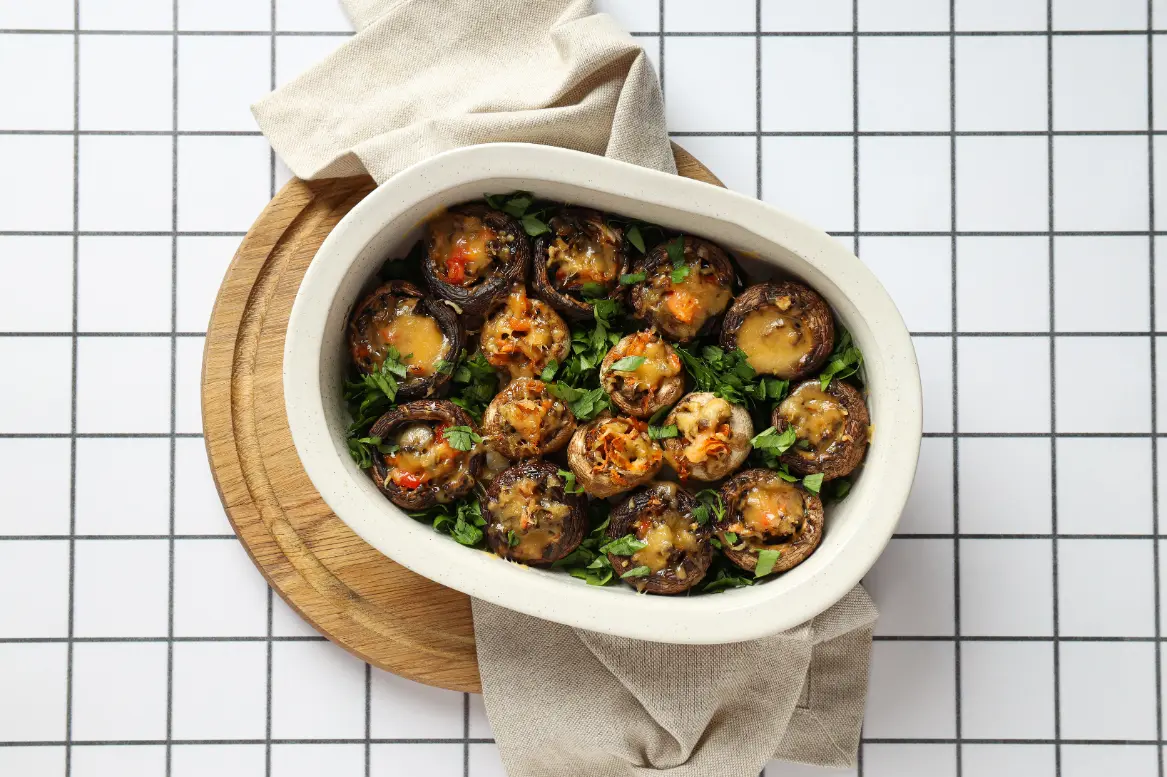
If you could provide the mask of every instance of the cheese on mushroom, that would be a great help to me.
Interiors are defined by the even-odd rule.
[[[620,262],[616,252],[615,234],[594,234],[592,230],[580,228],[560,216],[552,218],[550,225],[557,235],[548,247],[547,267],[558,288],[575,287],[591,282],[611,286],[616,279],[620,269]]]
[[[725,455],[729,452],[728,443],[732,437],[732,431],[729,424],[732,414],[732,406],[725,399],[714,397],[702,402],[691,400],[685,402],[674,411],[673,418],[677,426],[679,435],[682,439],[682,448],[685,459],[694,464]]]
[[[669,507],[664,513],[654,516],[650,519],[643,519],[637,530],[637,538],[646,543],[644,548],[634,553],[630,560],[631,567],[646,566],[654,573],[661,571],[667,567],[675,551],[681,551],[687,554],[697,551],[699,542],[691,520],[675,509]]]
[[[479,217],[453,212],[447,212],[432,220],[429,225],[431,239],[430,258],[442,278],[449,283],[466,286],[471,285],[485,275],[494,261],[496,252],[492,244],[498,241],[513,242],[514,235],[500,236]]]
[[[510,537],[510,531],[519,542],[510,548],[510,555],[521,560],[540,560],[547,547],[559,541],[564,531],[564,521],[572,511],[570,507],[547,494],[547,489],[558,487],[563,484],[555,477],[548,477],[542,485],[535,478],[525,477],[500,490],[498,497],[488,503],[487,508],[501,534]]]
[[[794,485],[778,479],[774,479],[752,487],[746,492],[741,512],[741,521],[731,527],[740,538],[752,545],[789,539],[797,536],[802,529],[806,513],[806,507],[801,491]]]
[[[425,421],[406,425],[397,432],[391,442],[399,447],[395,452],[383,456],[388,471],[389,479],[400,488],[408,490],[416,489],[424,484],[431,484],[439,488],[439,501],[449,501],[441,498],[441,487],[447,485],[453,486],[468,476],[469,453],[452,448],[438,429]]]
[[[481,343],[484,356],[490,364],[508,372],[511,377],[533,377],[540,374],[552,359],[561,360],[567,357],[569,346],[569,334],[566,325],[556,312],[541,300],[529,298],[524,287],[516,285],[505,300],[505,304],[491,313],[481,331]]]
[[[737,334],[737,346],[746,354],[748,362],[758,373],[775,375],[784,378],[795,376],[810,357],[815,347],[814,335],[805,320],[806,312],[788,295],[777,299],[774,304],[755,309],[746,316]]]
[[[401,355],[401,362],[407,365],[410,375],[427,377],[435,373],[438,361],[448,356],[449,342],[434,319],[427,315],[417,313],[418,299],[401,300],[398,306],[396,315],[378,330],[376,339],[383,345],[393,345]]]
[[[779,413],[794,429],[799,441],[806,441],[811,449],[797,449],[798,455],[809,459],[825,453],[836,443],[851,441],[844,433],[849,413],[841,401],[822,390],[818,383],[808,382],[798,388],[779,405]]]

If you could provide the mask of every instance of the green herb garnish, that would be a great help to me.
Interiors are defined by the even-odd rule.
[[[696,504],[693,510],[694,520],[700,525],[705,525],[709,521],[711,516],[718,521],[724,519],[725,508],[719,493],[713,489],[705,489],[695,494]]]
[[[577,494],[585,492],[582,486],[577,487],[575,473],[560,469],[557,474],[565,481],[564,491],[568,494]]]
[[[825,366],[819,377],[822,390],[826,391],[832,379],[843,379],[859,374],[860,381],[862,381],[863,354],[858,347],[854,345],[850,332],[844,328],[840,327],[841,333]]]
[[[445,429],[443,435],[447,442],[455,449],[461,451],[470,451],[474,445],[482,442],[483,438],[472,430],[470,426],[453,426]]]
[[[440,504],[422,511],[408,513],[413,518],[430,522],[435,531],[449,535],[460,544],[477,548],[482,542],[484,537],[482,529],[486,522],[482,515],[480,502],[477,497],[471,496],[450,504]]]
[[[772,549],[764,549],[759,552],[754,576],[757,578],[764,577],[772,572],[775,564],[780,556],[780,551]]]
[[[757,458],[768,468],[777,469],[780,465],[779,457],[795,444],[797,438],[794,428],[788,426],[781,434],[777,433],[774,427],[769,427],[754,437],[751,442]]]
[[[610,542],[600,548],[600,553],[610,553],[614,555],[625,556],[630,556],[646,547],[647,543],[638,539],[634,534],[628,534]]]
[[[484,410],[497,392],[498,380],[496,371],[486,360],[480,350],[470,357],[463,354],[454,370],[452,380],[456,392],[449,398],[452,402],[467,411],[476,421],[480,421]]]
[[[651,569],[647,566],[641,565],[628,570],[621,575],[621,579],[626,579],[644,577],[651,574]]]
[[[738,544],[738,535],[734,532],[728,532],[728,531],[724,533],[725,540],[729,542],[731,546]]]
[[[559,365],[558,361],[555,359],[551,359],[540,375],[541,380],[548,382],[553,380],[558,369]]]
[[[608,293],[608,289],[602,284],[598,282],[593,281],[582,284],[580,288],[581,295],[588,300],[593,300],[606,297]]]
[[[632,285],[645,281],[647,276],[645,272],[636,272],[632,273],[622,274],[619,279],[620,283],[623,285]]]
[[[507,543],[509,547],[515,547],[520,543],[521,539],[518,535],[514,530],[509,530],[507,534]]]
[[[646,254],[646,247],[638,225],[632,223],[625,232],[626,239],[642,254]]]
[[[841,478],[831,482],[831,492],[829,498],[834,501],[840,501],[848,495],[851,489],[852,485],[851,481],[846,478]]]
[[[633,372],[643,365],[646,360],[644,356],[627,356],[618,360],[611,365],[610,369],[616,371]]]
[[[824,473],[815,473],[804,477],[802,481],[803,486],[809,491],[813,493],[818,494],[821,488],[823,481]]]
[[[739,348],[728,352],[717,346],[708,345],[703,347],[700,353],[680,345],[673,346],[699,391],[708,391],[732,403],[739,404],[752,403],[759,406],[764,402],[780,400],[785,394],[788,387],[787,381],[768,377],[759,377],[749,364],[746,355]]]
[[[679,433],[678,428],[675,424],[661,427],[659,426],[648,426],[648,431],[650,439],[657,440],[676,438]]]

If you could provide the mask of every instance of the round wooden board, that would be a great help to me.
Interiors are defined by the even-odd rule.
[[[305,474],[294,448],[284,410],[282,361],[287,320],[302,277],[324,238],[344,215],[375,187],[372,179],[363,177],[313,181],[291,180],[266,207],[243,240],[222,282],[208,329],[204,355],[202,397],[205,441],[216,485],[235,532],[268,582],[294,610],[328,638],[372,665],[419,682],[458,691],[481,692],[469,598],[410,572],[367,545],[330,511]],[[721,186],[720,181],[686,151],[673,145],[680,175]]]

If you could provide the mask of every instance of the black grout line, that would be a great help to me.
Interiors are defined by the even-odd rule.
[[[353,31],[280,31],[276,32],[256,30],[180,30],[176,34],[180,37],[184,36],[269,37],[352,37]],[[176,33],[170,29],[164,30],[155,29],[151,30],[116,29],[105,30],[97,29],[78,30],[81,35],[96,36],[172,36]],[[75,31],[67,28],[57,29],[18,29],[6,28],[0,30],[0,35],[46,35],[71,34]]]
[[[963,736],[962,699],[961,602],[960,552],[959,465],[959,437],[952,440],[952,496],[953,534],[952,544],[953,562],[953,625],[955,639],[953,645],[954,691],[954,722],[955,738],[959,742]],[[956,53],[955,48],[956,0],[949,0],[949,44],[950,178],[950,227],[953,231],[950,243],[950,261],[951,329],[955,332],[959,330],[958,321],[957,264],[958,260],[957,213],[956,85]],[[960,429],[958,417],[959,395],[958,362],[959,337],[951,343],[952,425],[954,432]],[[963,773],[963,748],[958,745],[955,749],[955,777],[961,777]]]
[[[0,638],[0,644],[48,644],[87,643],[149,644],[170,642],[179,643],[250,643],[273,642],[324,642],[328,639],[321,635],[298,635],[285,637],[249,636],[185,637],[180,636],[138,637],[75,637],[71,638],[59,637],[26,637]]]
[[[1053,0],[1047,0],[1046,72],[1047,78],[1047,183],[1049,199],[1047,215],[1049,232],[1048,245],[1049,299],[1049,332],[1056,332],[1055,265],[1055,197],[1054,138],[1053,35]],[[1059,542],[1050,539],[1052,579],[1052,622],[1053,632],[1052,653],[1054,739],[1061,740],[1061,721],[1059,591]],[[1049,336],[1050,422],[1051,437],[1057,433],[1056,396],[1056,337]],[[1050,444],[1051,514],[1051,533],[1056,536],[1058,531],[1057,466],[1057,447],[1056,440]],[[1055,773],[1061,774],[1062,755],[1060,743],[1054,747]]]
[[[74,230],[41,230],[37,231],[19,230],[0,230],[0,236],[27,236],[38,237],[42,236],[107,237],[168,237],[175,235],[182,237],[244,237],[247,233],[243,231],[105,231],[72,229]]]
[[[205,337],[206,332],[97,332],[47,331],[43,332],[29,331],[17,331],[15,332],[0,332],[0,337],[8,338],[13,337],[79,337],[124,338],[144,338],[199,337]]]
[[[126,535],[111,534],[105,535],[64,534],[56,535],[12,535],[0,534],[0,542],[7,541],[35,541],[108,540],[114,541],[123,540],[167,540],[172,537],[176,540],[236,540],[235,534],[202,535],[182,535],[160,534]]]
[[[371,696],[371,665],[366,663],[365,670],[364,724],[365,728],[364,757],[364,773],[365,777],[371,777],[371,709],[372,705]]]
[[[1081,438],[1136,438],[1167,437],[1167,433],[1154,434],[1150,432],[1140,433],[1116,432],[964,432],[957,433],[947,432],[924,432],[923,437],[940,438]]]
[[[83,136],[122,137],[153,136],[167,137],[178,136],[208,136],[212,137],[235,136],[261,136],[262,132],[256,131],[184,130],[80,130],[75,133],[69,130],[0,129],[0,136],[72,136],[76,134]]]
[[[1090,534],[1082,533],[1069,533],[1059,534],[1047,532],[1045,533],[899,533],[893,534],[893,538],[899,540],[936,540],[951,539],[955,537],[965,540],[1012,540],[1016,539],[1031,540],[1050,539],[1073,540],[1150,540],[1161,538],[1159,534],[1129,534],[1107,533]]]
[[[756,0],[755,7],[755,39],[755,164],[756,183],[755,195],[758,200],[763,200],[763,177],[762,116],[763,112],[762,61],[763,57],[761,32],[762,26],[762,0]]]
[[[662,103],[665,99],[665,34],[665,0],[659,0],[658,9],[658,22],[659,28],[658,51],[659,72],[658,74],[662,96]]]
[[[1163,640],[1153,637],[1085,636],[1066,636],[996,635],[963,636],[959,637],[940,635],[877,635],[872,638],[876,641],[893,642],[1003,642],[1052,643],[1056,642],[1073,643],[1097,643],[1112,644],[1135,643],[1154,643]]]
[[[171,435],[166,433],[92,433],[68,432],[70,433],[0,433],[0,439],[68,439],[72,438],[79,439],[169,439]],[[202,433],[177,433],[172,436],[181,439],[199,439],[203,437]]]
[[[964,539],[1051,539],[1144,540],[1160,538],[1167,538],[1167,534],[1132,533],[1100,533],[1096,534],[1082,533],[1054,534],[1048,533],[899,533],[893,534],[894,539],[950,539],[957,537]],[[237,538],[233,535],[224,534],[206,535],[179,535],[157,534],[135,535],[71,535],[67,534],[53,535],[0,535],[0,543],[19,541],[52,541],[67,542],[72,540],[95,541],[125,541],[129,540],[158,541],[173,539],[177,541],[232,541]]]
[[[469,730],[470,706],[469,693],[463,692],[463,736],[462,740],[463,748],[463,767],[464,777],[469,777],[470,771],[469,767],[470,759],[470,743]]]
[[[171,325],[170,330],[171,364],[170,429],[169,454],[170,458],[168,568],[168,630],[167,634],[166,725],[165,776],[170,777],[172,772],[172,749],[169,743],[173,735],[174,705],[174,639],[175,576],[176,456],[177,406],[177,339],[173,333],[177,330],[178,238],[175,234],[171,239]],[[179,0],[173,0],[172,75],[172,128],[177,134],[178,124],[179,72],[179,40],[177,36],[179,12]],[[172,201],[171,205],[172,229],[178,231],[178,134],[172,137]]]
[[[143,740],[96,740],[74,741],[73,745],[90,747],[99,746],[167,745],[172,744],[177,746],[192,745],[257,745],[266,744],[269,740],[261,739],[147,739]],[[370,740],[371,744],[463,744],[463,739],[437,738],[377,738]],[[304,738],[306,739],[280,739],[270,740],[271,744],[284,745],[327,744],[342,744],[359,745],[364,743],[365,739]],[[59,747],[68,743],[60,741],[0,741],[0,748],[9,747]],[[495,739],[489,738],[472,739],[471,744],[493,744]]]

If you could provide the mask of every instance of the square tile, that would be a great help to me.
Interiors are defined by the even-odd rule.
[[[950,22],[950,14],[949,3],[944,0],[858,0],[858,22],[860,31],[948,31]]]
[[[1053,634],[1053,592],[1052,545],[1050,540],[995,539],[973,540],[963,538],[960,542],[960,587],[961,631],[963,636],[1049,636]]]
[[[962,745],[962,774],[966,777],[1057,777],[1055,745],[991,744]]]
[[[1161,68],[1153,74],[1152,87],[1153,92],[1152,96],[1153,102],[1152,129],[1163,129],[1167,124],[1167,75]],[[1161,35],[1156,35],[1152,42],[1152,56],[1155,62],[1163,62],[1167,54],[1167,40]],[[1157,6],[1161,0],[1156,0]],[[1162,15],[1166,21],[1167,15]]]
[[[944,237],[861,237],[860,242],[860,256],[863,262],[874,271],[880,281],[892,296],[911,332],[950,332],[952,328],[952,284],[951,239]]]
[[[1147,128],[1147,50],[1145,37],[1132,35],[1110,36],[1058,36],[1053,39],[1053,112],[1055,130],[1138,130]]]
[[[768,131],[850,131],[854,130],[853,73],[853,48],[851,39],[839,36],[825,37],[767,37],[762,40],[762,129]],[[799,73],[799,78],[788,77],[793,73]]]
[[[1153,480],[1151,440],[1146,439],[1092,437],[1088,438],[1061,438],[1057,442],[1058,494],[1058,531],[1063,534],[1151,534],[1153,530],[1152,484]],[[1123,477],[1119,479],[1098,476],[1100,462],[1121,462]],[[1105,504],[1103,511],[1097,508]]]
[[[0,236],[0,277],[20,277],[20,283],[11,283],[0,286],[0,332],[67,332],[72,330],[72,239],[64,236]]]
[[[463,737],[463,694],[423,685],[374,668],[371,677],[371,736],[381,739],[456,739]]]
[[[1062,764],[1061,777],[1093,777],[1104,774],[1122,775],[1122,777],[1155,777],[1159,772],[1157,757],[1159,748],[1154,746],[1136,745],[1109,745],[1092,744],[1088,745],[1063,745],[1062,750]]]
[[[172,138],[157,136],[82,136],[80,140],[79,173],[79,228],[88,231],[168,231],[172,229]]]
[[[276,86],[282,86],[334,52],[341,43],[340,39],[329,36],[312,36],[276,37]],[[310,2],[313,0],[297,0],[301,2]],[[276,24],[280,24],[278,14]]]
[[[762,190],[763,200],[827,231],[840,232],[854,230],[854,141],[848,137],[767,137],[762,139],[763,170]]]
[[[174,551],[174,635],[182,637],[232,637],[265,636],[267,620],[267,585],[241,544],[227,538],[220,540],[176,540]]]
[[[376,744],[371,747],[371,777],[410,777],[423,774],[429,777],[461,777],[464,773],[464,760],[463,746],[459,744]],[[480,773],[474,771],[475,777]]]
[[[962,736],[972,739],[1049,739],[1055,737],[1054,710],[1055,679],[1052,644],[1041,642],[966,642],[961,647],[961,706]]]
[[[673,37],[665,40],[664,80],[667,123],[671,131],[754,131],[756,127],[756,47],[753,38],[735,37]]]
[[[227,269],[240,243],[240,239],[233,237],[179,237],[177,248],[177,330],[183,332],[204,332],[208,324],[213,304]]]
[[[79,637],[166,637],[168,630],[169,550],[167,540],[130,539],[126,540],[78,540],[75,545],[74,576],[74,634]]]
[[[72,29],[74,25],[74,0],[40,0],[35,3],[20,3],[6,4],[0,8],[0,29]]]
[[[176,347],[176,432],[181,433],[202,433],[202,424],[200,388],[203,350],[205,341],[205,337],[183,337],[178,339]]]
[[[963,534],[1050,534],[1052,525],[1052,473],[1050,440],[1039,438],[994,438],[965,438],[959,442],[960,528]],[[1026,478],[1015,477],[1018,472],[1028,473]]]
[[[79,7],[81,29],[91,30],[173,30],[174,21],[171,3],[154,0],[76,0]]]
[[[753,197],[757,195],[757,143],[754,137],[732,137],[693,136],[682,138],[684,148],[698,158],[707,167],[731,190]]]
[[[1049,229],[1049,176],[1047,139],[1040,137],[958,137],[956,141],[956,165],[957,229],[963,231],[1043,231]],[[1003,191],[1009,191],[1009,197],[1000,196]]]
[[[123,745],[81,746],[73,748],[70,777],[107,777],[112,774],[121,777],[155,777],[166,772],[166,748],[161,745],[136,745]]]
[[[179,39],[178,64],[179,70],[178,127],[182,130],[225,131],[255,131],[257,126],[248,107],[271,90],[271,38],[255,36],[224,36],[188,36]]]
[[[908,37],[881,36],[860,38],[858,53],[859,59],[859,129],[863,131],[947,131],[951,125],[950,102],[950,54],[948,38],[939,37]],[[861,25],[863,10],[871,3],[861,3]],[[947,8],[945,8],[945,28],[947,28]],[[921,5],[932,0],[918,0]]]
[[[0,696],[7,701],[0,708],[0,727],[6,741],[64,741],[66,729],[66,681],[67,671],[66,644],[9,643],[0,645]],[[0,748],[1,759],[9,748]]]
[[[866,737],[926,739],[955,737],[954,646],[949,642],[875,641],[872,650],[868,700],[863,732]]]
[[[758,5],[755,0],[724,0],[714,5],[702,0],[661,0],[664,7],[664,30],[672,32],[754,32],[757,28],[757,17]]]
[[[0,230],[27,232],[42,231],[67,231],[73,229],[73,138],[68,136],[29,135],[6,137],[0,147],[0,169],[4,170],[6,179],[22,182],[19,187],[5,187],[0,190]]]
[[[365,752],[363,744],[278,744],[272,746],[270,777],[317,777],[325,774],[331,777],[364,777]]]
[[[247,231],[270,197],[270,148],[263,137],[245,137],[187,136],[178,139],[178,228],[183,231]]]
[[[1061,332],[1120,331],[1147,331],[1150,327],[1149,260],[1150,254],[1148,238],[1139,236],[1097,237],[1092,236],[1055,237],[1054,253],[1055,267],[1055,318],[1057,330]]]
[[[171,752],[171,777],[204,777],[208,775],[221,775],[233,777],[266,777],[266,757],[264,745],[173,745]]]
[[[914,337],[913,342],[920,370],[923,393],[923,429],[925,433],[953,431],[952,337]]]
[[[336,31],[347,32],[352,31],[353,27],[339,0],[276,0],[276,28],[281,31]],[[605,6],[619,5],[622,10],[626,9],[624,16],[638,11],[635,7],[651,5],[640,0],[606,0]],[[653,7],[651,18],[658,18],[657,8]],[[614,12],[608,8],[602,9]]]
[[[1050,343],[1047,337],[1024,337],[962,336],[958,342],[958,414],[959,432],[1029,433],[1050,431]],[[1010,386],[1008,402],[1001,401],[1001,386]],[[1062,409],[1059,396],[1059,418]]]
[[[79,125],[82,130],[165,131],[173,129],[174,59],[173,41],[169,36],[151,35],[82,35],[80,39]]]
[[[1047,27],[1047,0],[976,0],[972,2],[956,2],[955,29],[961,31],[1044,31]]]
[[[953,444],[951,438],[923,438],[912,490],[896,531],[902,534],[938,534],[951,533],[953,529]]]
[[[170,494],[170,441],[162,439],[111,438],[86,438],[77,440],[76,492],[76,533],[84,535],[164,535],[169,534]]]
[[[180,3],[178,9],[178,30],[213,30],[244,31],[271,31],[271,21],[274,9],[271,0],[198,0],[198,2]]]
[[[71,339],[60,337],[0,337],[0,363],[13,375],[30,375],[59,376],[54,380],[36,381],[0,381],[0,433],[66,433],[70,431],[71,417],[72,387],[69,380],[72,367]]]
[[[1063,739],[1114,740],[1156,739],[1155,661],[1154,645],[1146,643],[1070,642],[1060,646],[1061,731]],[[1099,682],[1099,667],[1106,667],[1106,681]]]
[[[957,238],[957,323],[961,332],[1024,332],[1049,331],[1049,240],[1044,237],[974,237]],[[1009,277],[1010,283],[1000,283],[1003,277]]]
[[[106,740],[162,740],[166,734],[167,645],[163,643],[100,643],[79,643],[74,646],[73,679],[72,733],[75,740],[87,741]]]
[[[175,441],[175,533],[190,535],[233,535],[233,530],[228,522],[211,474],[203,439],[180,438]]]
[[[274,636],[291,636],[320,637],[319,633],[296,612],[279,596],[269,592],[271,607],[272,632]]]
[[[1061,635],[1095,637],[1149,637],[1155,635],[1155,567],[1153,540],[1083,539],[1060,539],[1058,543],[1058,565],[1059,627]],[[1122,590],[1122,606],[1115,606],[1114,592]]]
[[[69,548],[67,542],[39,540],[7,540],[0,543],[0,590],[7,592],[0,600],[0,638],[51,638],[68,636],[69,596]]]
[[[164,337],[107,338],[101,337],[88,337],[78,340],[78,377],[77,424],[79,432],[122,433],[164,433],[170,430],[171,381],[170,376],[171,340]]]
[[[477,777],[506,777],[506,773],[496,744],[474,743],[469,746],[469,772]]]
[[[963,131],[1044,130],[1048,127],[1047,47],[1045,38],[1033,36],[957,37],[955,44],[956,109],[956,128]],[[958,7],[981,6],[983,2],[959,3]]]
[[[32,746],[8,746],[0,749],[0,773],[6,774],[27,775],[34,777],[59,777],[66,773],[64,747]]]
[[[364,736],[365,664],[328,642],[277,642],[273,645],[272,692],[272,736],[278,739],[311,738],[355,738]]]
[[[864,577],[864,583],[881,612],[875,627],[876,635],[913,636],[943,636],[954,634],[954,549],[952,540],[916,539],[892,539],[872,570]]]
[[[66,439],[0,439],[0,472],[5,472],[6,484],[0,492],[0,535],[61,535],[69,533],[70,519],[70,493],[66,486],[71,456],[70,441]]]
[[[1054,229],[1061,231],[1138,231],[1147,229],[1148,215],[1147,144],[1145,139],[1134,136],[1107,137],[1097,136],[1061,136],[1054,139]]]
[[[173,737],[177,739],[202,740],[228,739],[263,739],[266,731],[267,697],[267,646],[259,642],[238,643],[222,642],[175,643],[173,657]]]
[[[859,140],[860,212],[860,229],[864,231],[949,231],[952,225],[951,186],[951,153],[949,137],[864,137]]]
[[[74,55],[72,37],[64,35],[37,35],[3,34],[0,38],[0,72],[14,74],[20,71],[21,77],[0,78],[0,130],[69,130],[73,129]]]
[[[1106,3],[1097,3],[1090,0],[1052,0],[1053,26],[1054,30],[1100,30],[1104,29],[1133,30],[1145,29],[1148,23],[1147,14],[1147,3],[1139,0],[1112,0]]]
[[[862,745],[864,757],[864,774],[868,777],[957,777],[955,745],[945,744],[895,744],[870,743]]]
[[[1121,433],[1151,431],[1151,406],[1149,337],[1057,337],[1056,342],[1057,432]],[[1099,375],[1114,374],[1123,376],[1123,402],[1097,402],[1097,388],[1080,380],[1085,369]]]
[[[853,0],[818,0],[813,3],[807,3],[800,0],[768,0],[762,3],[762,31],[795,32],[840,31],[850,32],[853,28]]]
[[[171,328],[173,253],[171,237],[81,236],[78,243],[78,329],[87,332],[168,332]]]

